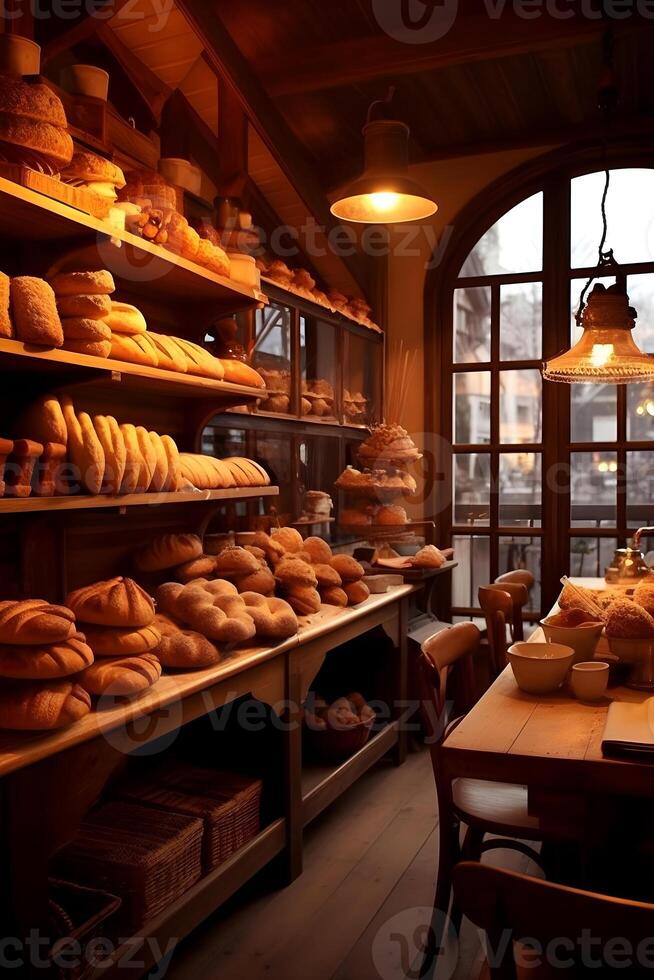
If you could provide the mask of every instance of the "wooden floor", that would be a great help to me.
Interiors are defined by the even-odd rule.
[[[405,766],[397,770],[385,762],[365,776],[307,831],[304,874],[289,887],[280,890],[270,877],[262,876],[181,945],[159,975],[171,980],[384,980],[404,980],[411,975],[413,940],[432,907],[437,855],[435,793],[428,751],[412,752]],[[467,980],[478,975],[480,963],[479,941],[472,927],[466,922],[458,948],[453,945],[441,974],[448,980]],[[511,867],[526,870],[527,860],[514,854]]]

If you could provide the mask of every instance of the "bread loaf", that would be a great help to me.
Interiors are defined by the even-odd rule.
[[[238,644],[253,638],[256,633],[255,625],[235,587],[221,580],[206,582],[199,580],[188,585],[166,590],[165,586],[157,591],[157,598],[165,611],[187,624],[190,628],[219,643]]]
[[[279,562],[275,569],[275,576],[283,587],[302,586],[315,589],[318,584],[318,579],[313,567],[302,560],[298,558],[288,557]]]
[[[141,311],[137,308],[129,304],[112,301],[105,321],[112,333],[127,336],[135,336],[143,334],[147,331],[147,323]]]
[[[0,677],[6,678],[30,680],[47,680],[63,678],[76,674],[92,664],[94,660],[93,652],[82,634],[75,634],[68,640],[45,646],[27,646],[17,647],[13,645],[0,644]]]
[[[182,629],[170,618],[159,613],[156,618],[155,624],[161,635],[161,642],[153,651],[164,668],[182,670],[204,669],[217,664],[221,658],[218,649],[206,637],[194,631]]]
[[[25,498],[30,496],[32,491],[32,478],[38,460],[44,451],[44,445],[24,439],[19,439],[14,441],[12,450],[7,459],[4,472],[5,486],[5,494],[10,497]]]
[[[287,599],[289,604],[298,616],[306,616],[314,614],[320,611],[322,603],[320,595],[315,588],[304,586],[294,586],[287,592]]]
[[[150,367],[158,367],[158,356],[157,349],[147,333],[142,333],[134,336],[112,333],[111,358]]]
[[[131,494],[135,493],[140,484],[142,471],[145,466],[141,455],[138,437],[135,426],[130,424],[120,425],[120,431],[124,442],[126,453],[126,461],[124,474],[120,489],[121,494]]]
[[[347,595],[349,605],[354,606],[366,601],[370,596],[370,590],[364,582],[360,581],[343,585]]]
[[[187,360],[187,373],[216,380],[224,380],[224,371],[220,360],[198,345],[182,338],[174,338],[175,342],[181,349]]]
[[[89,694],[107,697],[127,697],[139,694],[153,686],[161,676],[161,666],[157,658],[152,654],[146,654],[140,657],[127,658],[116,660],[100,660],[85,670],[79,677],[79,683]]]
[[[57,307],[64,329],[64,333],[66,336],[66,318],[86,318],[97,321],[109,316],[112,306],[109,296],[102,294],[88,294],[84,295],[64,296],[57,299]],[[106,324],[107,330],[110,336],[111,328]]]
[[[181,489],[183,479],[181,461],[179,452],[175,442],[170,436],[165,435],[160,438],[166,454],[168,467],[167,481],[164,490],[168,492],[176,492]]]
[[[255,625],[257,638],[280,641],[296,635],[299,628],[297,617],[290,604],[279,598],[268,598],[253,592],[246,592],[241,597],[247,609],[248,614],[253,618]]]
[[[87,489],[90,494],[95,495],[100,494],[105,470],[105,457],[103,449],[90,417],[87,413],[76,414],[72,401],[68,396],[62,395],[60,402],[67,428],[68,438],[67,443],[69,458],[78,471],[77,475],[82,486]]]
[[[36,467],[34,485],[34,491],[38,496],[49,497],[57,495],[63,495],[67,494],[66,469],[66,460],[67,452],[65,444],[47,443],[39,460]]]
[[[333,558],[333,554],[329,545],[322,539],[318,537],[309,537],[303,543],[303,551],[309,555],[313,564],[329,564]]]
[[[0,643],[4,644],[24,646],[29,645],[45,645],[66,641],[75,635],[75,615],[70,608],[52,605],[44,600],[31,599],[19,601],[0,601]]]
[[[198,536],[191,534],[165,534],[156,538],[136,555],[135,564],[139,571],[150,573],[169,569],[198,558],[202,556],[203,550],[202,541]]]
[[[62,297],[86,295],[111,295],[115,290],[115,284],[112,274],[105,270],[99,271],[59,273],[50,280],[50,284],[57,297]]]
[[[330,563],[331,567],[335,569],[341,577],[344,583],[350,583],[358,581],[363,578],[365,573],[363,567],[351,556],[341,554],[333,557]]]
[[[9,681],[0,685],[0,728],[10,730],[44,731],[64,728],[81,719],[91,711],[91,703],[90,698],[86,691],[76,683],[65,681],[36,684],[30,681]]]
[[[107,343],[111,344],[111,332],[108,326],[100,319],[96,319],[80,317],[72,317],[62,320],[66,348],[70,349],[69,344],[90,344]]]
[[[342,588],[338,587],[330,587],[320,591],[321,600],[324,605],[332,605],[341,608],[346,608],[349,604],[348,596]]]
[[[17,338],[25,342],[50,347],[61,347],[65,340],[53,290],[44,280],[32,277],[22,276],[11,280],[11,305],[13,321]]]
[[[223,370],[224,380],[231,383],[262,389],[266,387],[264,380],[261,376],[255,369],[241,361],[237,360],[221,358],[220,362]]]
[[[168,481],[168,458],[161,438],[157,432],[149,432],[149,438],[151,446],[156,458],[156,463],[150,487],[152,492],[159,493],[166,490]]]
[[[48,394],[40,397],[22,414],[17,422],[14,430],[17,436],[28,437],[44,444],[51,443],[67,445],[68,437],[67,426],[59,400],[55,395]]]
[[[160,369],[175,371],[181,373],[187,373],[188,360],[182,348],[177,344],[173,338],[155,333],[150,332],[149,336],[155,345],[158,356],[158,365]]]
[[[139,656],[155,649],[158,645],[161,638],[155,624],[138,629],[102,628],[85,626],[84,633],[87,643],[96,658],[117,658],[132,656]]]
[[[147,430],[143,426],[136,427],[137,438],[141,457],[143,463],[139,479],[138,491],[142,492],[148,492],[151,487],[158,461],[156,452]]]
[[[11,338],[15,335],[10,313],[10,278],[4,273],[0,271],[0,337],[5,338]]]
[[[67,599],[67,603],[79,622],[103,626],[138,629],[151,625],[155,615],[154,605],[149,595],[133,580],[121,577],[110,580],[96,583],[70,593]]]
[[[127,461],[127,452],[123,436],[116,419],[112,417],[95,416],[93,420],[94,428],[104,452],[105,464],[101,489],[102,493],[115,495],[119,493],[124,478]]]

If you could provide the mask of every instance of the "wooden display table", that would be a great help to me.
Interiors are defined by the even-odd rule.
[[[0,806],[4,825],[2,893],[3,922],[12,921],[13,935],[28,935],[31,929],[43,929],[47,936],[47,868],[52,855],[75,836],[79,824],[127,755],[162,741],[189,723],[248,694],[285,715],[283,764],[274,777],[284,789],[284,812],[244,848],[204,878],[170,908],[139,931],[139,948],[130,943],[117,952],[114,966],[96,971],[100,977],[139,976],[157,960],[150,942],[156,940],[159,950],[180,940],[274,858],[281,855],[286,877],[291,880],[301,874],[303,827],[392,749],[397,764],[404,762],[407,736],[400,723],[407,690],[406,638],[408,601],[414,587],[403,585],[347,611],[325,606],[320,613],[302,620],[299,635],[273,648],[240,649],[213,668],[188,674],[165,676],[140,699],[99,709],[66,731],[46,735],[6,733],[0,738]],[[357,754],[337,766],[310,768],[303,766],[300,708],[329,651],[380,626],[394,646],[392,719]],[[128,966],[126,960],[143,962],[143,967]]]

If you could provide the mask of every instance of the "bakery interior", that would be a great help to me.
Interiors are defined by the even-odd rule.
[[[0,15],[0,364],[3,377],[0,440],[0,959],[3,975],[78,980],[128,977],[365,980],[579,975],[651,971],[654,913],[652,818],[654,727],[654,92],[654,12],[644,0],[588,0],[584,4],[356,0],[219,3],[215,0],[7,0]]]

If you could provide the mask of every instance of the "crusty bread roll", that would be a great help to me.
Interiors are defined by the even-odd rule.
[[[261,568],[260,562],[250,553],[239,547],[231,547],[223,550],[215,559],[215,572],[220,578],[229,579],[241,578],[258,572]]]
[[[168,481],[168,460],[165,448],[161,438],[157,432],[148,432],[151,445],[156,457],[156,464],[150,488],[152,492],[160,493],[166,490]]]
[[[309,555],[313,564],[329,564],[333,558],[333,554],[330,546],[321,538],[313,536],[306,539],[303,543],[303,551]]]
[[[48,347],[61,347],[65,340],[53,290],[44,280],[32,277],[23,276],[12,279],[10,289],[12,316],[17,338],[26,343],[31,343]]]
[[[0,602],[0,643],[19,646],[36,645],[44,645],[66,641],[76,634],[74,613],[70,608],[52,605],[44,600],[31,599],[27,600]]]
[[[144,464],[141,455],[138,437],[135,426],[130,424],[122,424],[120,428],[126,451],[126,463],[122,482],[120,488],[120,493],[124,495],[135,493],[139,485]]]
[[[111,353],[111,342],[107,341],[94,341],[74,340],[68,339],[64,341],[63,349],[75,353],[98,358],[107,359]]]
[[[77,684],[67,681],[51,682],[39,684],[29,681],[9,681],[0,685],[0,728],[10,730],[43,731],[64,728],[83,718],[92,709],[89,694]]]
[[[88,295],[111,295],[115,290],[115,284],[112,274],[108,271],[103,270],[99,271],[61,273],[51,278],[50,283],[57,297]]]
[[[317,575],[313,567],[301,559],[291,556],[282,559],[275,567],[275,575],[277,579],[284,587],[301,586],[316,588],[318,583]]]
[[[131,336],[139,335],[147,331],[147,323],[141,311],[136,307],[130,304],[111,301],[110,309],[105,316],[105,321],[110,328],[111,332],[122,335]]]
[[[80,622],[94,625],[136,629],[148,626],[153,622],[155,614],[153,602],[149,595],[132,579],[117,577],[107,581],[95,583],[70,593],[67,599],[67,604]]]
[[[262,531],[257,532],[252,540],[252,545],[264,551],[267,561],[274,567],[284,557],[286,550],[282,542],[268,535]]]
[[[249,614],[254,620],[257,638],[281,641],[296,635],[299,628],[297,617],[291,605],[282,599],[274,598],[267,598],[254,592],[246,592],[241,596]]]
[[[59,314],[62,319],[69,318],[85,318],[93,320],[99,320],[110,315],[112,307],[111,299],[106,294],[88,294],[75,296],[63,296],[56,301]],[[108,325],[108,334],[110,337],[111,329]]]
[[[103,320],[84,317],[67,317],[62,320],[62,324],[66,345],[70,342],[83,342],[95,344],[100,343],[108,343],[111,351],[111,330]]]
[[[349,583],[358,581],[363,578],[365,573],[363,567],[352,557],[344,554],[340,554],[333,557],[330,562],[332,568],[336,570],[341,577],[344,583]]]
[[[74,675],[92,664],[94,660],[93,652],[82,634],[75,634],[69,640],[45,646],[17,646],[0,644],[0,677],[13,679],[36,680],[53,680]]]
[[[30,440],[18,439],[13,441],[13,447],[7,458],[4,469],[5,495],[9,497],[27,498],[32,494],[32,480],[36,465],[44,450],[43,444]]]
[[[68,132],[65,112],[61,100],[47,85],[4,74],[0,104],[0,140],[9,146],[3,149],[4,156],[13,149],[16,154],[8,156],[10,160],[50,174],[56,174],[70,163],[74,150],[72,138]]]
[[[67,446],[70,460],[77,469],[77,476],[81,484],[93,495],[98,495],[101,491],[105,468],[105,458],[103,449],[90,417],[87,413],[76,414],[72,401],[68,395],[62,395],[60,402],[67,428],[68,436]]]
[[[254,638],[256,631],[255,625],[235,587],[224,581],[204,582],[200,580],[185,586],[162,586],[157,591],[157,600],[163,610],[213,641],[221,643],[238,644]]]
[[[348,602],[351,606],[360,604],[370,597],[370,591],[366,584],[360,580],[356,582],[352,582],[344,585],[344,590],[348,598]]]
[[[158,358],[158,367],[165,370],[175,371],[181,373],[187,373],[188,359],[181,347],[177,344],[173,338],[160,334],[149,332],[149,336],[155,345],[157,350]]]
[[[302,550],[304,543],[301,534],[297,529],[289,527],[274,528],[271,534],[273,541],[282,546],[287,553],[296,553]]]
[[[335,606],[341,608],[346,608],[349,604],[348,594],[340,587],[331,587],[320,591],[321,600],[323,604]]]
[[[149,573],[166,570],[196,559],[202,556],[203,551],[202,540],[195,534],[165,534],[156,538],[135,555],[135,565],[139,571]]]
[[[161,635],[161,642],[153,651],[164,668],[182,670],[203,669],[217,664],[221,658],[218,649],[205,637],[197,632],[180,628],[171,618],[159,613],[156,618],[155,625]]]
[[[157,349],[147,333],[130,336],[116,333],[112,333],[111,358],[150,367],[158,367]]]
[[[148,492],[151,487],[158,461],[156,451],[150,438],[147,430],[143,427],[139,426],[136,431],[141,457],[143,464],[139,479],[138,491],[143,492]]]
[[[231,359],[221,358],[220,362],[223,370],[224,380],[230,383],[263,389],[266,387],[264,380],[256,370],[242,361]]]
[[[177,566],[172,572],[172,576],[177,581],[183,584],[187,584],[201,578],[205,579],[215,575],[215,556],[203,556]]]
[[[239,593],[256,593],[266,597],[273,596],[275,591],[275,580],[274,576],[268,567],[261,566],[257,571],[235,579],[235,583],[238,589]]]
[[[167,481],[164,490],[167,492],[176,492],[181,489],[183,479],[180,455],[175,441],[169,435],[165,435],[160,438],[166,454],[168,467]]]
[[[98,661],[82,673],[79,678],[79,683],[90,695],[109,697],[127,697],[139,694],[151,687],[160,679],[162,670],[159,661],[153,654],[147,653],[142,656],[115,660],[111,659]]]
[[[0,337],[5,338],[11,338],[15,335],[10,313],[10,278],[4,273],[0,271]]]
[[[99,627],[85,626],[84,633],[88,645],[96,658],[112,658],[117,659],[122,657],[139,656],[155,649],[159,644],[161,637],[155,623],[139,629]]]
[[[127,453],[123,436],[116,418],[97,415],[93,420],[94,429],[103,448],[105,459],[105,465],[102,482],[101,492],[106,494],[117,495],[120,491],[124,476],[127,463]]]
[[[314,570],[318,581],[318,590],[340,587],[343,583],[340,575],[331,565],[319,563],[313,565]]]
[[[298,616],[308,616],[319,612],[322,604],[320,595],[315,588],[303,586],[294,586],[288,591],[287,598],[289,604]]]
[[[68,431],[59,399],[54,395],[48,394],[40,397],[21,415],[14,428],[16,435],[27,436],[44,444],[51,442],[66,445],[68,441]]]

